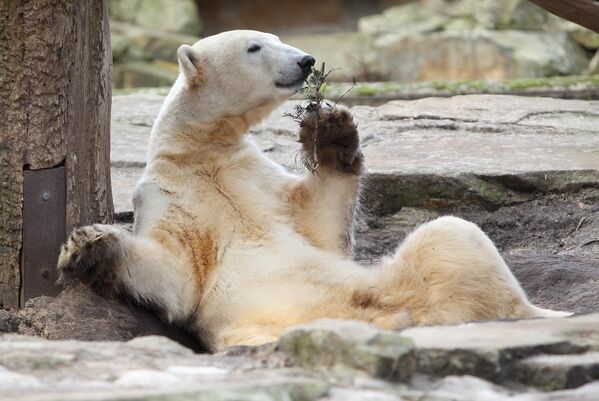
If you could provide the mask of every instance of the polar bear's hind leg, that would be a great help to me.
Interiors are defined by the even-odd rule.
[[[425,292],[424,300],[411,310],[415,322],[422,325],[449,324],[478,320],[567,316],[569,313],[552,311],[539,308],[530,303],[520,285],[489,238],[474,224],[455,217],[447,216],[432,221],[421,226],[407,237],[394,257],[387,264],[386,268],[395,270],[395,275],[401,288],[402,283],[420,282]]]

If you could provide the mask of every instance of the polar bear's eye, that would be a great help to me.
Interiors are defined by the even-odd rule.
[[[259,51],[261,48],[261,46],[256,44],[255,44],[251,46],[250,46],[247,51],[250,53],[254,53]]]

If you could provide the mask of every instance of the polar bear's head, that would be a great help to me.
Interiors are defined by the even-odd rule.
[[[178,82],[187,95],[187,106],[201,108],[202,115],[211,114],[213,118],[218,114],[227,116],[243,114],[254,108],[267,104],[275,106],[299,90],[315,62],[314,58],[298,49],[282,43],[276,35],[254,31],[241,30],[226,32],[202,39],[192,46],[182,45],[177,52],[181,73]]]

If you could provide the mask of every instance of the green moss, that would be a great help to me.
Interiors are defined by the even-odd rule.
[[[445,81],[433,82],[430,84],[433,89],[441,91],[455,92],[472,91],[484,91],[488,89],[489,83],[488,81],[480,80],[474,81]]]
[[[458,94],[465,93],[498,93],[515,92],[532,88],[562,88],[566,89],[571,87],[593,89],[599,89],[599,75],[592,76],[566,76],[541,78],[499,80],[444,81],[424,82],[416,82],[412,83],[402,82],[367,83],[361,84],[353,91],[351,95],[374,97],[378,96],[392,97],[396,94],[411,93],[428,93],[438,91]],[[332,85],[329,95],[333,96],[347,87],[347,84],[338,83]]]
[[[354,92],[356,95],[367,96],[372,96],[382,93],[380,92],[385,92],[385,89],[383,88],[378,87],[370,85],[360,85],[355,88]]]
[[[446,81],[426,82],[374,82],[360,83],[348,94],[346,98],[357,97],[381,97],[388,98],[399,97],[403,94],[416,94],[421,93],[428,94],[436,91],[453,94],[474,93],[502,93],[515,92],[537,88],[571,88],[599,89],[599,75],[591,76],[567,76],[540,78],[497,80]],[[114,95],[142,94],[151,94],[166,95],[170,88],[166,87],[156,88],[137,88],[112,90]],[[346,92],[352,83],[330,82],[323,90],[327,98],[334,99]]]
[[[568,76],[548,77],[525,79],[512,79],[503,81],[506,87],[511,90],[515,90],[546,87],[567,87],[575,85],[582,85],[592,87],[599,87],[599,75],[594,75],[590,76]]]
[[[482,91],[486,89],[488,85],[486,81],[471,81],[469,84],[469,88],[474,90],[478,90]]]
[[[517,80],[509,80],[505,81],[506,87],[512,90],[524,89],[543,86],[543,79],[521,79]]]

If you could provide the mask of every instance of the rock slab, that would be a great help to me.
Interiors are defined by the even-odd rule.
[[[532,199],[534,193],[571,190],[599,184],[599,101],[590,101],[491,95],[468,95],[449,98],[428,98],[410,101],[393,101],[378,107],[358,106],[351,108],[358,124],[369,173],[366,202],[368,209],[376,213],[392,213],[404,206],[431,207],[446,207],[461,204],[484,204],[494,208]],[[145,156],[151,128],[164,97],[157,95],[114,96],[112,114],[112,151],[111,156],[115,209],[119,212],[132,211],[132,191],[145,163]],[[284,112],[292,109],[294,102],[287,102],[263,123],[252,130],[251,135],[268,156],[293,171],[298,171],[296,137],[298,128],[291,119],[283,117]]]
[[[599,390],[596,371],[599,342],[599,313],[562,319],[477,323],[443,327],[425,327],[389,332],[359,322],[337,321],[321,321],[291,329],[276,343],[260,347],[237,347],[215,355],[200,355],[166,338],[157,336],[141,337],[125,342],[53,341],[34,337],[11,335],[0,336],[0,398],[17,401],[50,400],[275,400],[311,401],[354,400],[372,401],[405,400],[594,400]],[[384,358],[401,363],[370,364]],[[487,378],[482,377],[492,370],[503,373]],[[433,364],[436,369],[430,370],[432,360],[447,362]],[[403,372],[397,377],[398,368]]]
[[[278,349],[294,358],[297,362],[306,367],[316,369],[322,369],[340,374],[353,375],[363,372],[375,377],[391,381],[407,382],[411,379],[415,363],[412,341],[401,338],[398,333],[380,330],[365,323],[329,320],[324,320],[290,330],[283,335],[278,343]]]

